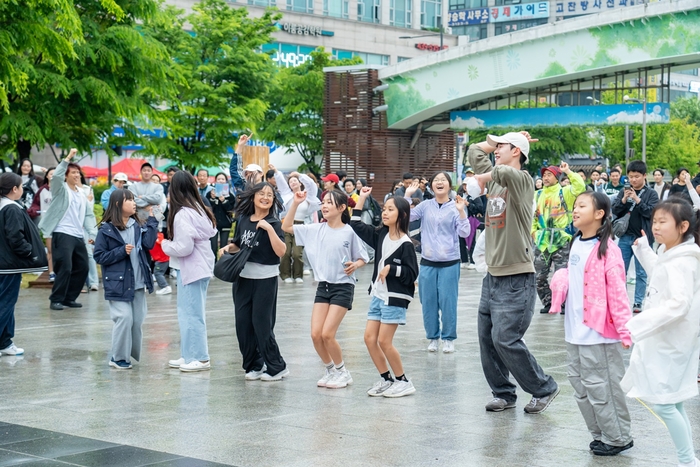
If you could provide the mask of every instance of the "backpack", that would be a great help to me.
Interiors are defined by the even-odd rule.
[[[32,187],[33,178],[30,178],[27,182],[23,184],[23,194],[19,201],[22,206],[27,211],[31,206],[36,193]]]
[[[366,201],[365,205],[365,209],[369,216],[368,221],[375,227],[380,226],[382,221],[381,217],[382,211],[381,207],[377,201],[370,195]]]

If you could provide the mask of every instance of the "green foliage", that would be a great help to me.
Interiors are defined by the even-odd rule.
[[[683,98],[675,100],[671,106],[671,118],[678,118],[686,121],[700,128],[700,100],[696,98]]]
[[[93,190],[93,193],[96,201],[96,205],[100,203],[101,197],[104,192],[105,191],[110,188],[111,184],[96,184],[92,186]]]
[[[305,162],[298,170],[309,171],[317,175],[320,173],[319,159],[323,151],[323,100],[325,81],[323,67],[352,65],[362,63],[360,58],[333,60],[331,54],[320,48],[311,53],[312,59],[296,67],[282,68],[276,74],[269,97],[270,105],[266,115],[264,124],[260,127],[260,134],[265,140],[272,141],[279,145],[288,147],[290,152],[294,149],[302,156]]]
[[[149,25],[159,17],[159,4],[156,0],[122,1],[118,4],[112,0],[81,0],[80,5],[72,11],[80,20],[74,29],[80,36],[73,42],[72,55],[61,62],[51,59],[39,50],[28,50],[26,71],[28,78],[26,92],[16,95],[10,100],[9,113],[0,119],[0,155],[6,157],[15,152],[20,156],[27,156],[31,146],[58,143],[64,148],[74,146],[87,153],[97,148],[107,149],[111,146],[120,144],[124,140],[110,136],[114,126],[121,126],[131,133],[125,140],[138,141],[139,137],[132,122],[157,122],[159,116],[154,104],[174,95],[174,84],[182,80],[174,70],[172,62],[165,47],[148,32]]]
[[[274,23],[282,17],[270,9],[260,18],[249,17],[246,8],[231,8],[222,0],[204,0],[193,5],[193,14],[183,18],[183,11],[170,6],[164,10],[164,20],[151,29],[152,34],[167,46],[175,60],[178,70],[185,78],[184,82],[178,83],[177,100],[165,106],[160,112],[167,128],[167,137],[153,139],[149,151],[163,155],[187,168],[218,165],[227,158],[228,148],[235,147],[238,138],[234,132],[238,130],[254,129],[264,118],[267,109],[266,96],[269,91],[275,68],[269,56],[256,52],[262,45],[272,41],[271,34],[275,29]],[[191,27],[192,35],[182,28],[186,21]]]
[[[387,111],[387,120],[392,124],[417,113],[420,111],[435,105],[434,101],[423,97],[420,91],[414,88],[415,78],[405,78],[401,76],[397,76],[389,81],[390,87],[384,93],[385,100],[389,107]]]

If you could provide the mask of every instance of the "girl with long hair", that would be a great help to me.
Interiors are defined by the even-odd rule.
[[[178,368],[184,372],[192,372],[210,370],[210,365],[207,338],[205,305],[208,285],[213,272],[215,258],[211,248],[210,238],[217,234],[215,218],[211,210],[205,206],[199,193],[196,180],[191,174],[185,171],[178,171],[172,177],[169,191],[170,201],[169,215],[167,225],[168,239],[162,241],[161,246],[164,253],[170,257],[170,266],[179,271],[177,275],[177,308],[181,339],[180,348],[182,357],[169,361],[170,368]]]
[[[352,376],[345,366],[341,347],[336,338],[337,331],[348,310],[352,309],[355,281],[354,272],[368,262],[369,258],[360,240],[349,225],[350,217],[348,213],[348,196],[337,190],[331,190],[323,197],[322,212],[326,222],[306,225],[294,225],[292,221],[297,209],[307,198],[307,192],[297,192],[282,227],[284,231],[295,235],[298,244],[306,247],[306,252],[314,272],[315,279],[318,283],[311,319],[311,335],[314,346],[325,367],[324,373],[316,386],[331,388],[344,388],[353,382]]]
[[[400,397],[415,393],[415,388],[412,382],[406,378],[399,352],[393,345],[393,338],[399,325],[405,325],[407,307],[413,298],[419,269],[413,244],[408,235],[411,207],[406,199],[398,197],[390,197],[385,203],[382,212],[382,225],[377,229],[362,222],[361,218],[362,208],[372,192],[372,187],[363,187],[350,224],[355,233],[376,252],[372,281],[369,291],[372,298],[369,309],[364,339],[372,360],[382,378],[367,391],[369,396]],[[390,364],[396,378],[392,378],[388,365]]]
[[[20,162],[17,168],[16,173],[22,177],[23,194],[20,200],[21,205],[27,210],[31,207],[34,197],[39,189],[39,185],[41,182],[40,178],[34,174],[33,165],[30,159],[24,157]]]
[[[124,189],[117,189],[110,195],[108,207],[103,217],[95,242],[93,256],[96,262],[102,266],[103,283],[105,299],[109,301],[110,317],[114,323],[109,366],[121,370],[132,369],[131,358],[141,361],[142,335],[142,325],[147,314],[146,291],[153,293],[153,285],[147,250],[154,247],[158,231],[158,223],[151,208],[146,222],[143,226],[136,215],[136,205],[133,193]]]
[[[251,249],[250,255],[239,277],[232,287],[233,298],[235,309],[236,333],[242,357],[246,380],[278,381],[288,376],[289,371],[277,345],[274,332],[276,317],[278,282],[280,259],[286,252],[284,236],[277,213],[281,206],[275,194],[273,186],[266,182],[261,182],[241,194],[238,199],[236,208],[237,224],[233,242],[221,250],[220,255],[226,251],[234,253],[244,249]]]
[[[28,213],[35,223],[38,224],[42,215],[47,211],[52,199],[52,195],[50,189],[50,183],[56,167],[51,167],[46,170],[43,182],[35,196]],[[47,253],[48,263],[49,281],[52,282],[55,280],[55,275],[53,271],[52,258],[52,248],[51,235],[45,235],[44,237]]]
[[[626,326],[632,315],[627,297],[623,258],[620,250],[613,240],[610,198],[603,192],[584,192],[576,198],[573,211],[573,225],[579,231],[573,236],[567,267],[556,272],[552,280],[552,303],[549,313],[558,313],[565,301],[565,336],[568,358],[568,378],[574,390],[574,397],[593,440],[589,446],[594,455],[607,456],[615,455],[632,447],[633,443],[630,433],[631,418],[620,383],[625,371],[622,349],[631,346],[630,334]]]

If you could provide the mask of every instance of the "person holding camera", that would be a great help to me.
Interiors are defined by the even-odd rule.
[[[612,205],[612,213],[615,218],[614,225],[614,230],[619,238],[618,245],[621,249],[625,266],[625,271],[627,271],[633,255],[632,247],[636,240],[645,235],[644,232],[651,232],[651,216],[655,205],[659,202],[659,198],[655,190],[648,185],[646,180],[647,166],[643,161],[631,161],[627,168],[627,179],[624,183],[624,189],[619,192]],[[636,278],[633,309],[634,314],[641,312],[643,299],[646,293],[647,273],[635,256],[635,266]]]

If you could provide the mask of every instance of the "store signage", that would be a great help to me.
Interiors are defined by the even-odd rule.
[[[700,82],[696,81],[691,81],[689,85],[689,92],[696,93],[700,93]]]
[[[590,14],[597,13],[614,9],[657,2],[658,0],[578,0],[572,1],[566,0],[560,1],[558,0],[554,2],[555,12],[557,16],[564,16]]]
[[[418,43],[414,45],[417,49],[431,51],[440,51],[441,49],[439,45],[423,43]],[[448,46],[444,45],[443,45],[442,49],[446,49],[448,48]]]
[[[490,22],[501,22],[525,20],[533,19],[548,18],[549,16],[549,2],[539,2],[535,3],[494,7],[490,9]]]
[[[448,26],[453,27],[469,25],[475,25],[488,23],[489,19],[489,8],[481,8],[477,9],[456,10],[448,12]]]
[[[325,35],[320,27],[303,24],[291,23],[282,23],[281,25],[283,30],[288,33],[296,35],[315,36],[320,36]]]

